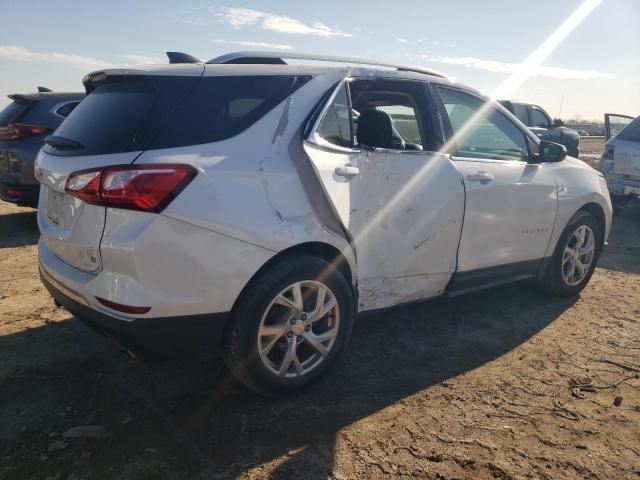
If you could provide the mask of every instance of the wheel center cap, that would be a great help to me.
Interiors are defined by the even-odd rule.
[[[296,323],[292,325],[291,329],[294,334],[296,335],[300,335],[305,332],[305,327],[304,322],[300,321],[297,321]]]

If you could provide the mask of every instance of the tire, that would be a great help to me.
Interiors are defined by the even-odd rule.
[[[328,262],[313,256],[299,254],[279,260],[251,281],[236,303],[223,337],[223,357],[226,364],[237,379],[254,391],[271,396],[287,395],[308,387],[322,376],[336,360],[347,344],[351,333],[355,314],[351,288],[342,274]],[[318,301],[324,287],[323,303]],[[318,311],[320,302],[324,308]],[[296,309],[302,304],[301,312]]]
[[[545,292],[555,296],[566,297],[578,294],[588,283],[595,269],[603,243],[603,233],[602,228],[596,219],[590,212],[580,211],[574,215],[565,228],[558,241],[553,255],[542,277],[539,281],[541,287]],[[577,243],[579,238],[574,235],[579,231],[591,231],[593,245],[593,249],[588,267],[584,265],[589,258],[589,254],[579,255],[580,262],[585,272],[582,274],[581,269],[577,266],[578,260],[572,257],[565,249],[581,248]],[[587,236],[580,251],[587,251]],[[573,272],[574,279],[571,278],[572,260],[574,265]],[[574,251],[576,255],[580,252]]]

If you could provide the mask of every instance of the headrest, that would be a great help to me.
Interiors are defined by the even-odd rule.
[[[357,140],[359,144],[371,147],[386,148],[394,148],[393,130],[391,117],[385,112],[374,109],[362,111],[358,119],[357,136]]]

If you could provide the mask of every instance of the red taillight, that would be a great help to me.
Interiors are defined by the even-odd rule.
[[[0,140],[14,140],[34,136],[44,134],[49,130],[46,127],[16,123],[11,123],[4,127],[0,128]]]
[[[148,165],[132,165],[108,167],[97,170],[88,170],[71,173],[67,181],[65,190],[70,194],[88,203],[102,205],[111,207],[156,212],[160,212],[186,187],[197,173],[196,169],[188,165],[146,164]]]

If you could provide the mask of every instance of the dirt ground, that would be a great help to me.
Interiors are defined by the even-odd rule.
[[[214,351],[177,360],[140,360],[125,354],[53,303],[37,277],[36,256],[37,229],[34,211],[0,203],[0,479],[68,480],[91,479],[374,479],[383,478],[474,479],[565,478],[620,479],[640,478],[640,207],[631,207],[616,215],[611,238],[592,281],[579,298],[549,299],[525,282],[452,299],[437,300],[359,318],[348,352],[330,374],[312,389],[290,399],[265,399],[250,393],[231,378]],[[69,428],[91,425],[93,438],[62,436]]]

